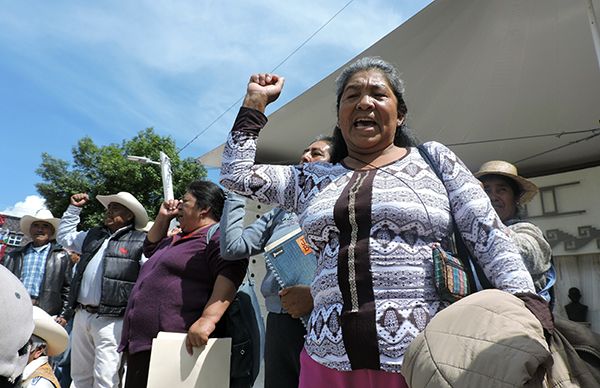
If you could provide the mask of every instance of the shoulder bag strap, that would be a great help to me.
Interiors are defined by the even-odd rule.
[[[457,256],[462,263],[469,277],[469,281],[473,285],[480,283],[483,289],[494,288],[485,275],[481,267],[476,260],[471,259],[471,254],[466,246],[458,228],[451,208],[450,214],[453,228],[454,241],[457,251]],[[418,151],[426,162],[431,168],[448,192],[438,166],[433,161],[429,153],[422,144],[417,146]],[[476,280],[472,270],[475,270],[477,276]]]

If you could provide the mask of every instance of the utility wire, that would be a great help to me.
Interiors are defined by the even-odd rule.
[[[502,138],[482,140],[477,141],[463,142],[448,144],[446,146],[458,146],[478,144],[498,142],[519,140],[546,137],[555,137],[559,138],[564,135],[568,135],[586,133],[595,133],[600,131],[600,127],[587,130],[566,131],[554,133],[534,135],[520,136],[516,137]]]
[[[589,140],[595,137],[600,136],[600,131],[599,133],[595,133],[587,137],[581,139],[575,140],[557,147],[552,148],[550,149],[519,160],[514,163],[515,164],[543,155],[563,148],[579,143],[585,141]]]
[[[288,55],[277,65],[270,71],[273,73],[302,48],[324,28],[329,24],[343,11],[355,0],[350,0],[321,26],[304,41]],[[210,128],[226,114],[243,100],[244,96],[242,96],[232,104],[223,112],[189,141],[177,151],[179,153],[186,148],[196,140]]]

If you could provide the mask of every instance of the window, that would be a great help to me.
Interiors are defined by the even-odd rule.
[[[552,215],[557,213],[557,205],[555,189],[553,186],[549,188],[540,188],[540,194],[542,209],[544,215]]]
[[[23,234],[11,232],[8,237],[7,241],[7,245],[18,246],[20,245],[23,238]]]

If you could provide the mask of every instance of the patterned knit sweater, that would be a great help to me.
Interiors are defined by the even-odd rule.
[[[298,166],[259,165],[254,163],[258,133],[268,120],[261,112],[242,107],[224,149],[220,183],[230,189],[264,203],[275,204],[298,214],[300,222],[309,242],[318,254],[318,267],[311,289],[314,302],[305,345],[308,354],[321,365],[338,370],[372,369],[399,372],[405,350],[432,317],[445,306],[436,293],[434,284],[431,244],[437,241],[448,247],[451,231],[450,211],[453,213],[465,243],[496,287],[511,293],[534,291],[533,282],[504,226],[500,221],[478,182],[455,154],[441,144],[432,142],[425,145],[435,163],[439,164],[444,180],[443,184],[415,149],[409,149],[407,156],[380,168],[367,171],[354,171],[343,164],[311,163]]]

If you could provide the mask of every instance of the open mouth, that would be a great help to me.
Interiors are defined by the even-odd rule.
[[[358,118],[353,121],[353,126],[357,129],[374,129],[377,125],[377,124],[374,119],[366,118]]]

